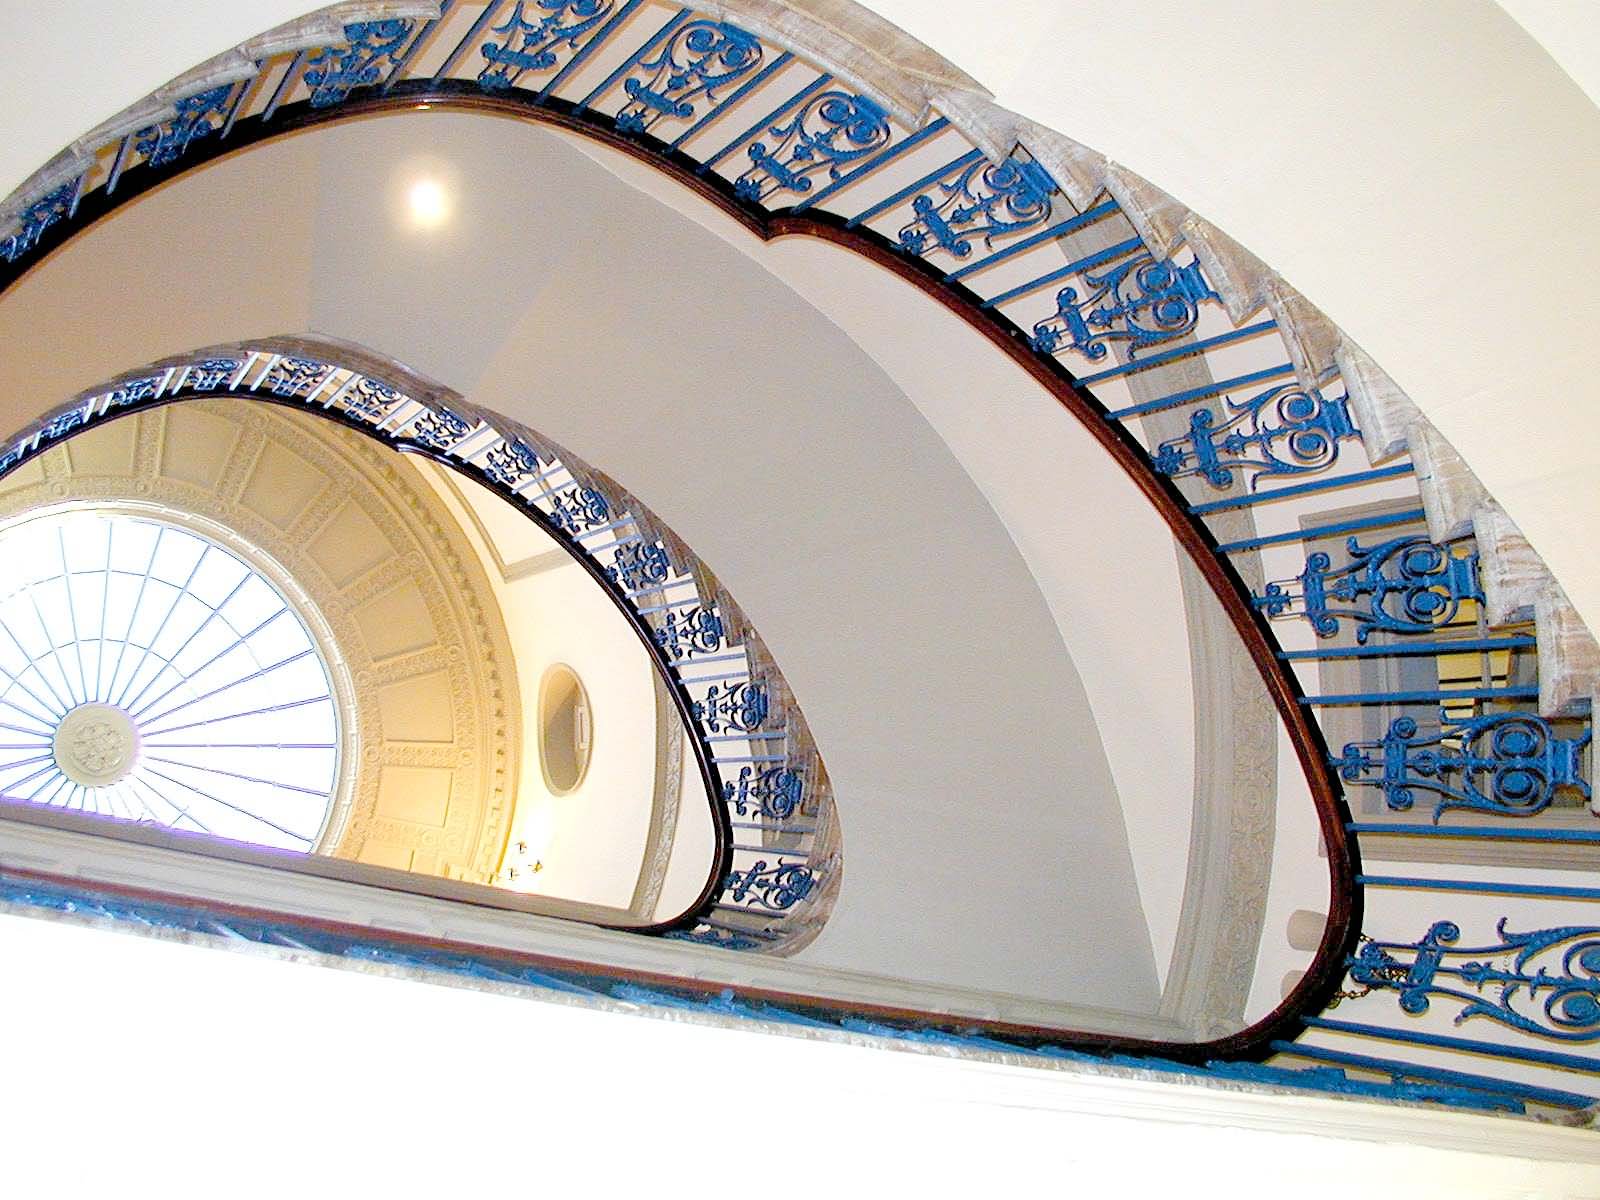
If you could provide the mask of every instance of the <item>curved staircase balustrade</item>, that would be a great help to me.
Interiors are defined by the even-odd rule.
[[[1238,1037],[1122,1061],[1140,1068],[1512,1112],[1582,1113],[1593,1105],[1599,1060],[1572,1051],[1600,1039],[1598,931],[1573,918],[1600,890],[1531,881],[1521,867],[1600,846],[1600,829],[1572,819],[1591,787],[1589,704],[1600,682],[1600,649],[1525,539],[1393,381],[1307,301],[1235,241],[1156,187],[1069,138],[997,107],[971,79],[863,8],[820,0],[708,0],[699,12],[626,0],[460,3],[336,6],[350,22],[333,38],[316,16],[197,70],[66,151],[0,208],[2,287],[73,233],[133,195],[230,149],[324,120],[424,103],[517,113],[594,138],[659,167],[766,238],[799,232],[839,242],[878,261],[962,314],[1062,401],[1130,471],[1207,571],[1289,720],[1322,810],[1325,844],[1356,889],[1336,905],[1316,964],[1273,1017]],[[610,996],[774,1020],[823,1023],[983,1051],[1072,1057],[1049,1040],[945,1028],[931,1015],[868,1027],[854,1017],[681,989],[654,990],[608,984]],[[1360,874],[1346,835],[1400,863],[1464,862],[1463,876]],[[500,971],[490,961],[351,945],[317,947],[338,955],[393,954],[423,969]],[[1435,919],[1419,934],[1376,899],[1397,894],[1408,914],[1451,897],[1478,905],[1458,921]],[[729,893],[792,895],[765,867]],[[52,907],[75,903],[44,888],[9,885],[11,898]],[[82,901],[115,916],[129,903],[104,897]],[[1372,736],[1322,738],[1355,722]],[[1323,691],[1324,671],[1357,683]],[[1334,799],[1337,776],[1357,815]],[[1272,1064],[1216,1061],[1273,1055]],[[1438,1029],[1440,1014],[1469,1030]],[[262,925],[261,940],[292,936]]]

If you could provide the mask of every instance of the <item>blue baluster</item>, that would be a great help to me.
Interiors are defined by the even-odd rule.
[[[1388,808],[1399,811],[1412,809],[1418,790],[1438,796],[1433,818],[1436,824],[1444,812],[1455,809],[1513,816],[1529,816],[1545,810],[1559,790],[1571,788],[1587,799],[1591,789],[1582,774],[1583,750],[1590,744],[1591,732],[1587,727],[1578,739],[1558,737],[1549,721],[1528,713],[1503,713],[1453,720],[1441,712],[1439,731],[1422,735],[1413,717],[1396,718],[1380,740],[1348,743],[1333,763],[1344,780],[1353,784],[1382,788]]]
[[[489,30],[500,39],[487,41],[480,48],[487,65],[477,77],[480,86],[489,91],[502,91],[517,85],[525,73],[546,71],[559,66],[563,52],[576,50],[583,36],[609,18],[615,9],[616,0],[535,0],[534,8],[541,10],[533,20],[528,19],[526,0],[518,0],[506,22]]]
[[[869,97],[831,89],[812,96],[786,124],[768,126],[765,132],[771,140],[752,141],[746,152],[752,164],[735,182],[736,195],[756,203],[781,190],[801,195],[811,191],[818,176],[837,181],[846,166],[886,145],[892,135],[886,111]]]
[[[1321,638],[1335,636],[1343,619],[1355,622],[1357,642],[1364,643],[1373,630],[1406,635],[1431,633],[1455,620],[1466,601],[1483,602],[1476,552],[1459,556],[1419,535],[1396,538],[1364,549],[1356,536],[1346,540],[1349,561],[1335,568],[1328,553],[1319,551],[1307,556],[1305,568],[1295,580],[1270,582],[1253,600],[1254,606],[1274,618],[1297,616],[1307,619]]]
[[[1077,288],[1069,286],[1057,292],[1057,314],[1035,325],[1031,344],[1040,354],[1072,349],[1093,362],[1105,358],[1111,343],[1125,343],[1129,360],[1136,359],[1141,351],[1188,334],[1197,324],[1201,303],[1219,299],[1203,275],[1198,261],[1182,267],[1142,252],[1102,272],[1082,275],[1087,292],[1081,299]]]
[[[309,102],[313,108],[328,107],[343,102],[355,88],[375,84],[383,78],[385,68],[394,64],[415,26],[414,19],[392,18],[383,20],[352,23],[344,27],[345,45],[325,47],[307,61],[304,79],[310,91]]]
[[[1227,400],[1221,415],[1205,405],[1191,412],[1189,433],[1162,442],[1152,456],[1152,464],[1159,473],[1175,478],[1198,477],[1222,491],[1233,487],[1237,472],[1245,472],[1252,492],[1263,479],[1323,471],[1337,462],[1341,442],[1358,436],[1344,397],[1326,399],[1321,392],[1285,385],[1266,390],[1243,402]]]

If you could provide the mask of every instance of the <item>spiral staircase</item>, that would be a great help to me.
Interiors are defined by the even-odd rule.
[[[604,545],[594,573],[619,592],[677,684],[729,820],[751,822],[758,846],[734,839],[721,890],[666,952],[552,932],[540,954],[317,924],[262,902],[242,911],[66,881],[0,861],[6,902],[568,993],[608,1003],[678,1008],[1076,1068],[1328,1092],[1572,1122],[1589,1119],[1600,1036],[1600,934],[1582,874],[1596,863],[1590,711],[1600,679],[1600,649],[1555,578],[1452,447],[1373,360],[1267,266],[1180,201],[1072,139],[1001,109],[957,69],[861,8],[747,0],[683,9],[635,0],[339,4],[199,66],[50,161],[0,208],[0,288],[26,287],[30,271],[126,203],[224,154],[350,118],[434,107],[537,121],[577,137],[609,167],[724,236],[807,237],[852,251],[960,319],[1055,402],[1046,419],[1077,423],[1172,532],[1192,612],[1204,609],[1235,650],[1194,686],[1213,698],[1195,769],[1229,781],[1227,802],[1196,792],[1191,879],[1255,880],[1255,908],[1221,922],[1233,935],[1179,959],[1160,1029],[1071,1027],[1007,1008],[953,1010],[918,995],[816,996],[765,959],[816,939],[849,869],[850,796],[838,797],[790,687],[732,595],[682,538],[615,481],[518,423],[349,346],[265,339],[186,354],[85,388],[10,440],[0,470],[13,471],[81,428],[140,407],[224,391],[331,409],[404,445],[478,468],[575,546]],[[1013,497],[993,483],[985,496],[1017,534],[1022,559],[1044,576],[1050,551],[1029,541],[1023,507],[1067,525],[1047,489]],[[1271,874],[1273,829],[1280,842],[1315,841],[1324,880]],[[1293,765],[1305,789],[1247,803],[1250,762]],[[1215,924],[1244,891],[1186,890],[1180,924]],[[1262,976],[1266,944],[1293,946],[1304,963],[1281,979]],[[682,667],[734,654],[741,674],[730,686]],[[959,453],[964,434],[958,413],[929,408],[928,422]],[[1252,993],[1277,992],[1246,1024],[1241,969]]]

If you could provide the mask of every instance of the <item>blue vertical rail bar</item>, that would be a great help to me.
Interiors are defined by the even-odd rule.
[[[484,30],[493,19],[504,0],[490,0],[482,12],[459,43],[454,47],[433,75],[435,81],[449,77],[456,65],[482,35]]]
[[[708,173],[725,158],[749,142],[760,133],[763,128],[782,118],[811,96],[831,83],[833,76],[823,73],[807,84],[776,108],[749,127],[713,154],[702,161],[696,169],[697,174],[703,175]]]
[[[745,82],[724,100],[710,109],[668,144],[669,150],[678,150],[683,144],[738,105],[751,92],[762,85],[772,76],[795,60],[790,52],[784,51],[753,77]]]
[[[982,259],[946,274],[943,280],[948,283],[957,282],[1009,259],[1025,253],[1034,248],[1076,231],[1120,211],[1114,202],[1105,202],[1016,243],[994,252]]]
[[[624,60],[616,69],[574,106],[574,112],[583,113],[598,99],[604,95],[648,54],[690,17],[692,10],[683,7],[671,18],[649,39]]]
[[[860,180],[865,178],[949,127],[948,119],[940,116],[912,134],[878,153],[817,192],[794,205],[792,211],[796,213],[804,212]],[[870,218],[859,214],[846,223],[850,228]],[[981,156],[981,152],[974,150],[974,154]]]

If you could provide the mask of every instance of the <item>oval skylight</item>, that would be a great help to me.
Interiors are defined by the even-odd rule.
[[[0,597],[0,796],[286,849],[312,850],[328,821],[340,768],[340,721],[327,663],[305,617],[272,580],[233,551],[189,528],[144,515],[74,509],[27,519],[0,531],[0,555],[9,576]]]

